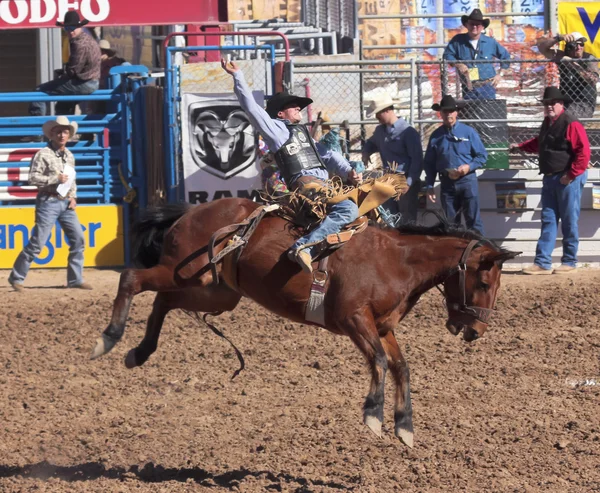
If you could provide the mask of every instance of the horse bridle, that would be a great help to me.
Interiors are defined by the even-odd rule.
[[[466,298],[466,273],[467,267],[466,262],[471,253],[481,242],[481,240],[471,240],[465,249],[457,266],[442,282],[444,282],[457,271],[459,275],[459,288],[461,295],[461,299],[460,303],[450,303],[444,290],[439,285],[436,285],[437,289],[441,292],[446,300],[447,308],[456,312],[473,318],[479,322],[486,325],[488,324],[494,309],[473,306],[467,305]]]

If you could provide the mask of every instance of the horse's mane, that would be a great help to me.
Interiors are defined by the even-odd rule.
[[[485,237],[476,231],[468,229],[461,225],[457,225],[449,221],[446,216],[437,211],[425,211],[425,214],[430,214],[436,216],[437,223],[430,226],[414,223],[402,224],[395,228],[384,224],[378,223],[373,224],[378,228],[386,230],[395,230],[405,235],[448,236],[470,240],[477,240],[490,245],[493,248],[499,251],[505,251],[492,240]]]

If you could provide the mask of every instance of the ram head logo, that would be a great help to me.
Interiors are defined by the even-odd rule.
[[[197,165],[206,171],[223,179],[227,179],[239,173],[256,162],[257,138],[246,114],[238,107],[234,109],[229,105],[208,109],[204,108],[190,113],[193,125],[190,126],[191,136],[192,155]]]

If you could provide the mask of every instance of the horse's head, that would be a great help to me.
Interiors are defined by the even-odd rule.
[[[446,326],[452,334],[458,335],[462,329],[464,341],[470,342],[482,336],[487,328],[490,317],[495,308],[496,298],[499,291],[502,265],[505,261],[513,258],[521,253],[502,250],[493,247],[488,244],[481,244],[473,239],[465,249],[455,272],[443,282],[448,312],[448,318]]]

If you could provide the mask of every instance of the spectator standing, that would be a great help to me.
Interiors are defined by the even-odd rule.
[[[426,174],[427,195],[432,202],[436,202],[436,196],[433,189],[437,174],[440,174],[440,193],[443,210],[448,218],[459,224],[461,212],[469,229],[473,229],[484,235],[484,230],[480,215],[478,184],[475,170],[482,167],[486,163],[487,153],[477,132],[471,127],[458,121],[458,112],[460,106],[451,95],[445,95],[439,104],[433,104],[432,109],[440,112],[444,124],[432,133],[426,151],[424,159],[424,167]]]
[[[477,63],[473,62],[497,59],[502,60],[510,60],[510,53],[493,38],[484,34],[483,31],[488,27],[490,22],[489,18],[484,18],[480,9],[475,9],[468,15],[463,15],[460,20],[467,29],[467,33],[458,34],[453,37],[445,49],[443,59],[448,61],[456,68],[461,84],[464,99],[496,99],[496,88],[502,76],[502,72],[496,73],[493,63]],[[501,69],[507,69],[511,66],[506,62],[501,64]]]
[[[555,87],[547,87],[544,91],[543,100],[545,117],[538,136],[520,144],[510,144],[510,152],[523,152],[538,153],[540,170],[543,175],[542,197],[541,233],[537,244],[534,265],[523,270],[524,274],[537,275],[570,273],[576,269],[579,239],[578,224],[580,214],[582,190],[587,179],[587,169],[590,158],[590,147],[588,138],[584,127],[572,114],[564,109],[571,99]],[[555,245],[559,219],[563,237],[563,253],[560,267],[552,268],[552,255]]]
[[[591,54],[584,51],[584,47],[587,40],[580,32],[574,32],[570,34],[539,38],[537,42],[538,49],[545,57],[552,60],[558,65],[561,92],[572,101],[568,106],[568,111],[576,118],[592,118],[597,103],[597,92],[596,85],[599,79],[598,68],[598,62]],[[554,46],[561,41],[565,41],[565,50],[553,50]]]
[[[380,124],[376,128],[373,134],[365,143],[362,155],[363,162],[366,168],[370,157],[374,152],[379,152],[383,163],[384,170],[388,172],[395,166],[395,171],[405,174],[409,190],[398,200],[390,199],[383,206],[390,214],[399,215],[402,223],[417,222],[418,196],[421,184],[420,179],[423,167],[423,151],[420,137],[417,131],[402,118],[397,116],[393,107],[394,103],[389,95],[382,95],[371,102],[366,118],[376,117]]]
[[[80,19],[79,14],[75,11],[69,11],[65,14],[64,22],[56,22],[57,26],[63,27],[69,37],[70,55],[69,60],[62,75],[55,79],[39,85],[35,90],[51,95],[85,95],[90,94],[99,88],[101,53],[97,42],[83,28],[89,21]],[[31,116],[45,116],[48,112],[48,102],[33,102],[28,109]],[[56,107],[56,113],[65,115],[74,114],[76,102],[57,102]]]
[[[121,65],[127,61],[123,58],[117,56],[116,51],[112,49],[109,41],[104,39],[99,41],[99,46],[101,53],[101,65],[99,85],[100,90],[108,88],[109,73],[111,68]]]
[[[23,291],[23,284],[32,262],[39,254],[46,243],[57,220],[67,236],[70,246],[68,259],[67,278],[67,287],[71,288],[92,289],[90,285],[83,281],[84,247],[84,238],[81,226],[75,211],[76,205],[75,160],[73,154],[66,148],[66,144],[77,131],[77,122],[71,122],[64,116],[59,116],[54,120],[50,120],[43,124],[44,135],[49,139],[48,145],[37,152],[32,159],[29,175],[29,183],[38,187],[35,209],[35,225],[28,243],[17,258],[9,277],[9,282],[16,291]]]

